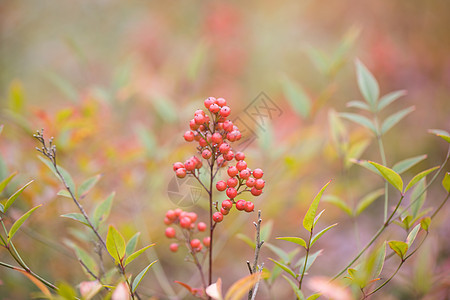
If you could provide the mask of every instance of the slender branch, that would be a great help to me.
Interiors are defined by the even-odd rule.
[[[436,215],[442,208],[448,200],[450,195],[450,192],[449,192],[444,200],[439,206],[436,210],[431,216],[430,218],[433,219]]]
[[[365,299],[369,296],[373,294],[382,288],[393,279],[400,269],[406,260],[407,259],[402,259],[401,263],[398,266],[394,273],[384,282],[374,290],[366,295],[365,293],[363,299]]]
[[[313,234],[313,226],[311,229],[309,238],[306,250],[306,254],[304,263],[303,268],[299,282],[299,290],[301,290],[302,286],[303,279],[306,271],[307,262],[309,255],[311,243],[312,238]]]
[[[264,241],[261,241],[260,236],[260,231],[262,219],[261,218],[261,210],[259,210],[258,213],[258,218],[257,222],[254,222],[255,227],[256,231],[256,237],[255,250],[253,266],[251,267],[250,263],[251,262],[247,261],[247,265],[249,269],[250,274],[253,274],[257,272],[260,268],[260,266],[258,266],[259,254]],[[256,295],[257,287],[258,282],[257,284],[249,290],[248,297],[249,300],[253,299]]]

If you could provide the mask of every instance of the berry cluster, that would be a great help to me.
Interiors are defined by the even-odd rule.
[[[210,245],[210,237],[208,236],[203,239],[203,243],[198,239],[193,236],[199,232],[203,232],[207,229],[207,225],[203,222],[196,223],[197,219],[197,214],[193,212],[187,212],[178,208],[174,210],[168,210],[165,217],[164,222],[168,226],[165,231],[165,234],[167,238],[175,239],[179,241],[184,241],[191,252],[191,253],[200,252],[204,246],[208,248]],[[177,253],[179,246],[178,242],[175,242],[170,245],[170,250]],[[179,234],[177,237],[177,232],[176,227],[179,227],[181,236]]]

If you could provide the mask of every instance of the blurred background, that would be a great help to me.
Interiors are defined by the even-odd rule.
[[[0,1],[0,124],[4,125],[0,140],[0,179],[15,171],[20,172],[2,198],[32,179],[36,180],[25,192],[12,211],[13,219],[36,204],[44,204],[16,236],[16,244],[32,269],[53,282],[65,281],[74,286],[87,279],[68,241],[92,253],[92,245],[83,226],[58,215],[77,211],[71,200],[55,195],[63,187],[38,158],[32,133],[44,127],[47,138],[54,135],[60,164],[71,173],[77,184],[98,173],[103,177],[83,203],[89,212],[112,192],[116,192],[112,211],[107,223],[116,225],[128,240],[137,231],[141,232],[140,246],[155,242],[156,246],[130,268],[135,275],[153,259],[159,259],[144,280],[140,293],[162,299],[187,297],[184,290],[172,281],[177,280],[199,285],[193,265],[185,262],[185,248],[174,255],[167,250],[171,241],[164,237],[164,216],[166,211],[177,207],[169,193],[174,175],[171,163],[185,160],[196,152],[192,144],[185,143],[182,137],[195,110],[203,107],[203,100],[210,96],[226,98],[232,109],[231,119],[238,119],[250,140],[244,146],[249,168],[263,168],[266,182],[265,192],[255,200],[256,209],[262,209],[263,224],[272,229],[266,242],[288,250],[295,249],[288,243],[276,240],[277,236],[306,236],[300,222],[317,191],[332,178],[327,195],[339,197],[352,208],[367,194],[384,186],[382,179],[347,159],[358,158],[381,162],[376,141],[367,129],[345,120],[338,120],[343,127],[337,140],[333,132],[335,112],[359,112],[345,105],[348,101],[362,98],[358,90],[354,62],[358,57],[379,80],[381,95],[396,90],[406,90],[407,94],[383,111],[382,118],[414,104],[415,110],[384,136],[388,167],[406,158],[427,154],[428,158],[403,174],[407,180],[420,171],[441,164],[447,151],[446,142],[426,132],[431,128],[450,129],[450,1],[286,1],[282,3],[267,1],[177,1],[120,1],[116,0],[34,1]],[[417,254],[406,263],[395,280],[375,295],[374,299],[445,299],[449,289],[450,247],[447,205],[434,220],[430,236]],[[306,278],[306,283],[315,276],[333,276],[352,258],[383,222],[383,201],[381,197],[357,217],[350,217],[334,205],[323,202],[319,208],[326,210],[319,223],[322,227],[339,222],[315,247],[323,250]],[[234,211],[217,228],[216,264],[214,276],[223,278],[224,289],[248,273],[246,261],[252,260],[253,251],[237,234],[242,233],[253,238],[256,214],[239,214]],[[23,274],[0,268],[0,299],[26,299],[36,288]],[[257,299],[282,299],[293,296],[287,282],[281,277],[273,283],[261,285]],[[446,195],[438,182],[429,191],[423,208],[436,208]],[[206,202],[201,197],[196,204],[182,203],[183,209],[196,212],[206,221]],[[261,259],[269,270],[274,266],[267,258],[279,259],[277,254],[263,246]],[[383,239],[404,239],[405,232],[393,225]],[[382,278],[395,271],[396,262],[387,262]],[[0,248],[0,261],[12,263],[5,250]],[[342,143],[353,149],[350,156],[342,153]],[[395,191],[391,190],[390,206],[396,204]],[[314,293],[314,286],[306,284],[306,294]],[[276,110],[270,111],[260,105],[264,102]],[[264,116],[252,114],[256,110]],[[225,198],[217,192],[217,199]]]

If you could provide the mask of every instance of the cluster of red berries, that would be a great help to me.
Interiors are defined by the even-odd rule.
[[[197,232],[203,232],[207,229],[207,225],[203,222],[196,223],[197,219],[197,214],[193,212],[187,212],[178,208],[174,210],[168,210],[164,219],[164,223],[169,226],[165,229],[165,234],[167,238],[173,238],[179,240],[185,241],[191,252],[200,252],[203,248],[203,246],[208,247],[210,246],[210,236],[203,238],[203,243],[198,239],[192,236]],[[178,251],[179,245],[176,241],[170,245],[170,250],[174,252]],[[177,231],[174,226],[176,226],[180,228],[182,236],[177,236]]]

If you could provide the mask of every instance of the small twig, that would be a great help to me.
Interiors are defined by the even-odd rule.
[[[255,225],[256,233],[256,237],[255,250],[253,266],[251,266],[249,261],[247,261],[247,265],[249,269],[250,274],[255,274],[258,270],[259,274],[262,270],[262,266],[258,266],[259,254],[264,241],[261,241],[260,236],[260,231],[262,219],[261,218],[261,210],[259,210],[258,213],[258,218],[257,222],[252,223]],[[249,290],[248,297],[249,300],[254,299],[255,296],[259,285],[259,279],[256,284]]]

